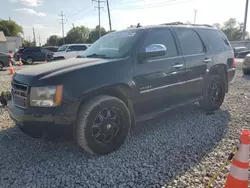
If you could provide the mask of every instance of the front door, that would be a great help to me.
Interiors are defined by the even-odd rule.
[[[142,62],[137,61],[135,65],[135,75],[134,80],[138,93],[137,97],[134,101],[136,102],[134,107],[137,114],[142,114],[157,110],[158,109],[177,104],[183,99],[184,93],[182,89],[185,84],[185,64],[182,56],[180,56],[176,45],[176,41],[173,36],[172,30],[168,28],[156,28],[148,31],[147,35],[143,41],[139,45],[139,52],[145,52],[145,48],[150,45],[155,44],[163,44],[167,49],[167,54],[164,56],[152,58],[146,60]]]

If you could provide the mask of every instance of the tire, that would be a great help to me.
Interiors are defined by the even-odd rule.
[[[249,70],[247,69],[242,69],[244,75],[247,74],[249,74]]]
[[[76,130],[76,141],[80,147],[88,153],[92,155],[101,155],[110,153],[120,148],[120,147],[125,141],[128,134],[130,130],[131,124],[131,118],[129,110],[125,104],[120,99],[110,96],[106,96],[98,96],[91,99],[79,108],[77,117]],[[111,134],[106,132],[115,132],[112,137]],[[106,142],[104,139],[106,134]],[[107,114],[109,110],[109,115]],[[116,128],[115,123],[117,126]]]
[[[34,62],[33,58],[29,57],[28,57],[24,60],[28,63],[26,64],[32,65]]]
[[[0,71],[2,71],[4,67],[3,61],[2,63],[0,60]]]
[[[213,111],[219,109],[223,102],[225,97],[225,91],[226,85],[225,87],[226,82],[224,78],[218,75],[211,75],[211,77],[208,82],[207,87],[204,89],[203,98],[200,102],[199,100],[199,105],[204,109],[208,111]],[[216,88],[217,86],[217,90]]]

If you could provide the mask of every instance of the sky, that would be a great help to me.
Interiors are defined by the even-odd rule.
[[[196,24],[205,24],[222,23],[226,21],[230,18],[236,18],[238,22],[244,22],[245,0],[240,0],[236,2],[235,0],[109,0],[112,25],[112,30],[118,30],[125,29],[129,26],[139,23],[142,25],[149,25],[165,23],[178,21],[185,22],[189,21],[194,23],[194,10],[197,9],[196,20]],[[47,38],[51,35],[57,35],[62,36],[62,31],[59,16],[62,10],[65,17],[65,35],[73,26],[79,26],[83,25],[92,28],[98,25],[98,14],[97,3],[90,0],[0,0],[0,19],[10,19],[16,22],[24,28],[24,39],[33,38],[32,27],[34,27],[37,40],[38,41],[39,35],[41,44],[45,43]],[[109,30],[108,14],[107,10],[106,1],[101,3],[101,26],[108,30]],[[250,30],[250,18],[248,18],[247,25],[247,29]]]

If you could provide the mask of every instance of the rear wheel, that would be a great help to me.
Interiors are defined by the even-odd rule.
[[[34,63],[34,62],[33,58],[29,57],[28,58],[27,57],[25,61],[30,65]]]
[[[226,85],[224,78],[218,75],[211,75],[211,77],[206,88],[205,89],[203,96],[203,98],[200,102],[199,100],[199,105],[206,110],[211,111],[219,109],[223,102],[225,97],[225,83]]]
[[[120,99],[110,96],[97,96],[92,99],[85,104],[81,106],[78,112],[76,127],[76,140],[80,147],[82,148],[90,154],[95,155],[99,155],[106,154],[118,149],[125,141],[127,136],[130,129],[131,120],[130,113],[127,107]]]

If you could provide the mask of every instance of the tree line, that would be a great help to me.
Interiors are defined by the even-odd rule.
[[[110,32],[106,31],[105,28],[97,26],[93,29],[89,29],[88,27],[82,26],[76,26],[78,27],[73,27],[72,29],[68,31],[66,36],[64,39],[64,40],[66,44],[79,43],[94,43],[99,37],[99,30],[101,30],[101,36],[105,35]],[[63,38],[59,36],[55,35],[53,35],[48,38],[46,44],[43,46],[59,46],[63,45]]]
[[[99,37],[99,30],[101,30],[101,36],[105,35],[111,31],[106,31],[105,28],[97,26],[93,29],[83,26],[77,26],[69,30],[64,38],[64,40],[66,44],[77,43],[94,43]],[[227,37],[230,41],[235,41],[240,40],[242,39],[243,27],[243,23],[238,22],[235,18],[231,18],[222,24],[216,23],[212,25],[220,29],[221,29],[222,33],[223,31]],[[11,20],[0,20],[0,31],[4,32],[5,36],[22,36],[23,34],[23,30],[22,26]],[[43,45],[46,46],[59,46],[63,45],[63,38],[54,34],[47,39],[46,44]],[[22,37],[22,43],[23,47],[29,47],[36,46],[36,42],[34,41],[30,41],[24,40]],[[246,39],[248,40],[250,39],[249,34],[250,33],[246,32]],[[135,25],[131,25],[127,28],[131,28],[136,27]]]

